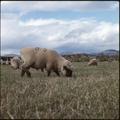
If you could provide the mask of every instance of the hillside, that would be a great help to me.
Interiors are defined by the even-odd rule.
[[[100,56],[100,54],[105,55],[112,56],[119,55],[119,51],[118,50],[110,49],[108,50],[106,50],[99,53]]]

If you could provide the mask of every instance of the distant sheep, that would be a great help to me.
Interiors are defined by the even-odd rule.
[[[91,59],[88,63],[89,66],[94,65],[96,65],[97,67],[98,63],[97,61],[94,57],[94,59]]]
[[[8,60],[6,60],[5,63],[6,65],[10,65],[10,61]]]
[[[0,62],[1,65],[5,65],[6,63],[2,58]]]

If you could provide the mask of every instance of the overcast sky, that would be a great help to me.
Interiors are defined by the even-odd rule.
[[[39,47],[55,49],[60,52],[91,52],[102,51],[108,49],[119,49],[119,2],[105,1],[2,1],[1,4],[1,53],[3,54],[14,53],[18,53],[22,47]]]

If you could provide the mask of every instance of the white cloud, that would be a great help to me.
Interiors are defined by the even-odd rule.
[[[1,4],[1,45],[2,53],[10,53],[19,52],[20,48],[28,46],[36,47],[34,46],[44,47],[62,50],[71,50],[75,51],[77,50],[79,51],[84,49],[95,50],[93,49],[100,50],[112,48],[115,49],[119,49],[119,25],[111,22],[99,21],[98,22],[95,18],[93,19],[89,18],[89,19],[84,18],[76,20],[65,20],[52,18],[48,19],[27,19],[27,21],[26,22],[21,20],[21,16],[25,15],[28,17],[26,14],[29,12],[38,11],[47,11],[51,12],[58,11],[64,12],[65,10],[70,12],[73,11],[83,11],[110,10],[114,10],[119,8],[119,2],[109,1],[56,1],[2,1]]]
[[[34,20],[34,19],[24,22],[16,18],[17,19],[2,19],[1,23],[1,37],[2,43],[1,41],[2,49],[2,53],[15,52],[19,52],[20,48],[29,46],[33,47],[37,46],[41,47],[45,47],[55,49],[59,48],[64,50],[64,45],[66,48],[66,50],[70,50],[70,48],[74,51],[82,51],[83,48],[87,50],[93,49],[94,50],[115,49],[119,49],[119,25],[114,23],[106,22],[102,22],[104,21],[99,22],[95,20],[81,20],[83,19],[75,20],[70,20],[50,19],[42,19]]]
[[[44,26],[45,25],[56,24],[54,23],[59,24],[66,24],[66,22],[60,20],[52,19],[48,19],[50,20],[44,19],[45,20],[41,19],[35,20],[34,19],[30,19],[30,20],[25,23],[26,22],[21,22],[21,25],[26,26]]]
[[[119,2],[111,1],[8,1],[10,2],[6,1],[2,1],[1,4],[1,8],[2,12],[6,13],[7,12],[13,12],[17,14],[19,13],[21,15],[28,13],[26,12],[37,11],[61,11],[65,10],[78,11],[82,11],[99,10],[108,10],[115,9],[119,7]]]
[[[112,5],[112,6],[110,7],[114,9],[119,8],[119,2],[118,1]]]

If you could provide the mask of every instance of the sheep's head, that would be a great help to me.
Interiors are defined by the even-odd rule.
[[[19,61],[15,59],[11,59],[10,63],[12,68],[16,70],[17,69],[19,69]]]
[[[72,77],[73,67],[71,62],[67,60],[66,60],[63,65],[62,67],[62,71],[63,75],[67,76],[68,77]]]

